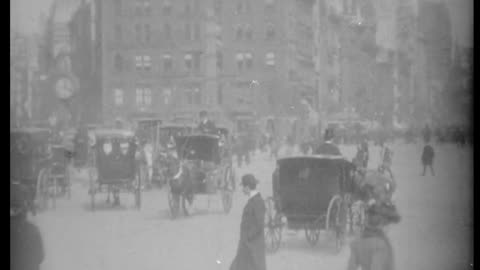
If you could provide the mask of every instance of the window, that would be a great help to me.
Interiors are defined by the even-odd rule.
[[[150,106],[152,103],[152,92],[150,88],[151,87],[145,86],[147,87],[137,87],[136,92],[136,102],[137,106],[141,107],[146,106]]]
[[[124,103],[124,94],[123,90],[119,89],[114,89],[114,102],[115,106],[122,106]]]
[[[142,38],[142,31],[141,26],[140,24],[136,24],[135,27],[135,34],[137,42],[141,42]]]
[[[266,57],[265,62],[267,66],[274,66],[275,64],[275,56],[273,52],[270,52],[266,54]]]
[[[236,29],[236,40],[241,40],[243,37],[243,30],[241,26],[237,26]]]
[[[188,1],[185,5],[185,15],[189,16],[191,13],[191,7],[189,2]]]
[[[152,12],[152,10],[150,0],[144,0],[144,3],[143,3],[145,15],[150,16]]]
[[[245,3],[245,11],[248,13],[252,12],[251,11],[251,6],[250,1],[246,0]],[[257,0],[253,0],[255,1]]]
[[[193,88],[193,102],[197,105],[201,104],[201,92],[199,88],[195,88],[194,90]]]
[[[191,27],[190,24],[186,23],[188,24],[185,24],[185,39],[186,41],[190,41],[191,39],[191,35],[192,35],[191,31]]]
[[[194,56],[194,60],[193,58],[194,62],[193,60],[194,69],[198,71],[200,68],[200,53],[196,53],[192,56]]]
[[[152,92],[150,88],[145,88],[144,91],[144,103],[146,106],[150,106],[152,103]]]
[[[171,39],[171,26],[168,24],[164,24],[164,34],[166,39]]]
[[[274,25],[271,23],[270,22],[267,26],[266,35],[267,40],[270,40],[274,38],[275,36],[275,34]]]
[[[142,0],[137,0],[135,4],[135,13],[138,17],[139,16],[143,15],[143,5]]]
[[[253,57],[252,53],[245,53],[245,58],[246,66],[249,70],[250,69],[253,67]]]
[[[216,14],[221,14],[222,8],[222,0],[215,0],[214,5],[214,9]]]
[[[236,0],[238,1],[236,7],[236,12],[237,14],[241,14],[243,11],[243,3],[242,1],[244,0]]]
[[[143,106],[143,90],[144,89],[138,88],[136,90],[136,102],[137,106]]]
[[[223,53],[218,51],[216,54],[216,64],[217,68],[221,70],[222,68],[223,70]]]
[[[114,7],[115,13],[117,16],[122,14],[122,0],[114,0]]]
[[[123,59],[121,55],[117,53],[114,58],[114,66],[116,71],[118,72],[122,72],[123,70]]]
[[[148,43],[151,41],[151,28],[150,24],[146,24],[144,25],[145,37],[145,42]]]
[[[172,60],[172,59],[171,55],[167,54],[166,53],[163,57],[164,63],[164,69],[165,71],[169,71],[172,70],[173,65]]]
[[[197,22],[197,24],[195,24],[194,29],[194,40],[198,41],[199,39],[200,41],[200,26]]]
[[[244,55],[241,53],[237,53],[236,56],[237,67],[240,72],[243,68]]]
[[[190,54],[186,54],[184,58],[185,62],[185,66],[187,70],[190,70],[192,67],[192,55]]]
[[[151,61],[151,57],[147,55],[144,55],[143,58],[143,66],[145,71],[150,71],[151,69],[151,65],[152,65]]]
[[[142,69],[143,67],[142,56],[135,56],[135,67],[137,71],[143,70]]]
[[[172,11],[172,5],[171,0],[165,0],[163,6],[163,14],[166,15],[170,15]]]
[[[245,36],[247,40],[252,40],[253,36],[253,34],[252,29],[250,25],[247,25],[245,28]]]
[[[167,88],[163,90],[163,95],[162,93],[164,105],[165,104],[167,105],[170,104],[170,100],[172,92],[173,91],[169,88]]]
[[[117,24],[115,26],[115,35],[114,33],[115,37],[115,42],[120,43],[122,42],[122,30],[121,25]]]

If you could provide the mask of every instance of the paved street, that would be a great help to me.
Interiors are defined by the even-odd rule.
[[[122,194],[123,209],[110,209],[101,205],[105,200],[105,196],[97,196],[98,208],[94,213],[90,209],[90,199],[80,177],[76,180],[71,200],[62,199],[58,201],[57,208],[31,218],[40,228],[43,234],[46,251],[46,259],[42,266],[43,270],[123,270],[140,269],[144,270],[165,269],[228,269],[236,251],[241,213],[247,199],[239,190],[235,193],[232,211],[227,215],[223,214],[219,199],[207,210],[207,197],[197,197],[194,203],[196,210],[193,216],[174,220],[169,219],[166,193],[163,189],[143,193],[143,205],[140,211],[134,209],[133,194]],[[388,229],[395,253],[396,269],[431,269],[440,270],[471,269],[472,253],[473,208],[471,170],[472,150],[460,149],[451,145],[437,147],[436,177],[430,176],[421,177],[420,157],[421,147],[410,145],[395,145],[393,168],[398,184],[394,199],[402,216],[401,222]],[[267,256],[267,268],[276,270],[345,269],[350,252],[347,245],[338,255],[330,254],[322,238],[314,249],[308,245],[302,232],[283,231],[283,245],[278,252]],[[259,188],[264,197],[271,195],[271,176],[275,163],[262,154],[255,156],[251,165],[237,170],[238,176],[251,171],[262,181]],[[371,147],[371,168],[378,165],[378,148]],[[342,152],[349,157],[353,156],[355,147],[342,147]]]

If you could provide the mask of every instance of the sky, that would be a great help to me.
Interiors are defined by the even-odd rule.
[[[41,13],[47,14],[50,6],[53,0],[10,0],[11,8],[11,24],[16,26],[13,27],[18,29],[23,33],[37,33],[39,30],[38,21]],[[453,28],[453,34],[457,40],[461,45],[470,46],[473,44],[473,0],[415,0],[418,1],[431,1],[438,2],[443,1],[447,2],[451,16]],[[72,1],[70,0],[62,0],[65,1]]]

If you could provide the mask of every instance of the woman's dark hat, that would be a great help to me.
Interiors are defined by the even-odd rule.
[[[258,184],[258,181],[253,174],[247,174],[243,176],[241,180],[241,184],[242,186],[246,186],[250,188],[251,189],[255,189],[257,184]]]
[[[333,131],[333,130],[329,128],[325,130],[324,139],[325,141],[332,140],[334,136]]]

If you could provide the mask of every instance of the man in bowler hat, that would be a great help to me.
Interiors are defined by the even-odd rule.
[[[216,127],[213,121],[208,118],[208,115],[206,111],[201,111],[199,115],[200,117],[200,122],[198,126],[198,129],[201,133],[206,134],[216,134]]]
[[[240,229],[240,237],[237,254],[230,267],[230,270],[266,270],[265,240],[264,235],[264,218],[266,209],[265,204],[260,194],[256,189],[256,186],[258,182],[252,174],[247,174],[242,177],[241,184],[243,188],[243,192],[250,197],[243,211]]]
[[[325,132],[324,138],[324,142],[316,149],[315,154],[320,155],[341,155],[341,153],[339,149],[333,142],[334,135],[332,129],[327,129]]]

